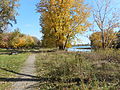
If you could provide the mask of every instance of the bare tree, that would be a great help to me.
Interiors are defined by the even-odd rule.
[[[111,30],[114,31],[115,29],[120,27],[120,16],[117,11],[116,13],[117,8],[116,10],[115,7],[112,6],[112,0],[97,0],[96,2],[96,6],[93,10],[93,15],[94,21],[96,24],[98,28],[101,32],[102,48],[105,48],[109,46],[110,44],[111,43],[107,44],[107,46],[104,44],[106,43],[108,38],[105,38],[104,32],[105,34],[105,31],[108,35],[110,30],[111,32]],[[111,42],[113,41],[112,39]]]

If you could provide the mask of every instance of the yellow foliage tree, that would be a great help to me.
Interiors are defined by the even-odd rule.
[[[30,36],[26,36],[25,39],[26,37],[25,43],[26,41],[26,45],[24,46],[29,47],[35,44],[35,43],[34,39]]]
[[[27,36],[25,35],[21,37],[17,37],[13,39],[15,40],[12,42],[13,47],[16,48],[25,47],[29,47],[33,45],[34,45],[34,41],[32,37],[31,36]]]
[[[110,48],[115,47],[115,46],[117,42],[117,38],[116,33],[115,34],[112,30],[108,32],[104,32],[104,41],[105,39],[104,45],[106,48]],[[90,36],[91,44],[93,47],[94,48],[98,49],[96,48],[102,48],[102,38],[101,37],[102,33],[100,32],[96,32],[94,33]]]
[[[25,39],[22,37],[16,37],[15,37],[13,42],[12,40],[12,46],[15,48],[17,48],[25,46]]]
[[[41,13],[40,21],[42,23],[40,24],[42,28],[43,38],[43,44],[46,46],[52,46],[59,47],[59,49],[64,49],[68,46],[71,46],[71,42],[75,37],[75,35],[84,31],[86,31],[87,27],[91,26],[90,25],[90,23],[88,23],[87,18],[88,18],[90,14],[89,11],[89,7],[88,9],[87,5],[84,5],[84,0],[41,0],[39,4],[37,5],[37,9],[39,13]]]
[[[35,45],[35,41],[33,37],[31,36],[20,33],[18,29],[13,32],[7,33],[1,33],[0,36],[0,48],[20,48],[24,47],[24,48],[28,47],[26,48],[31,47],[33,47]]]

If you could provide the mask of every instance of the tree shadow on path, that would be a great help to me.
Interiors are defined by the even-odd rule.
[[[17,71],[9,70],[5,68],[0,67],[0,70],[5,70],[3,71],[9,72],[14,74],[24,76],[22,77],[11,78],[7,77],[0,77],[0,82],[36,82],[36,83],[27,87],[28,88],[37,88],[43,86],[47,84],[50,85],[48,84],[62,83],[76,83],[74,84],[79,86],[81,81],[81,79],[79,78],[71,78],[63,80],[60,78],[56,78],[50,77],[52,78],[48,77],[40,77],[32,75],[21,73],[15,72]],[[71,85],[66,85],[68,86],[65,85],[64,87],[71,87]],[[86,81],[85,79],[84,82],[85,83],[89,82],[87,81],[89,80]]]
[[[25,76],[29,78],[20,78],[22,77],[18,78],[9,78],[5,77],[7,78],[0,77],[0,82],[4,82],[2,81],[7,82],[12,82],[25,81],[40,81],[42,79],[39,79],[39,77],[27,74],[21,73],[15,72],[17,71],[9,70],[5,68],[0,67],[0,71],[1,70],[12,73],[18,75]]]
[[[19,75],[26,76],[33,78],[37,78],[39,77],[35,76],[27,74],[19,73],[15,71],[11,70],[9,70],[5,68],[0,67],[0,69],[5,71]]]
[[[26,76],[24,79],[24,77],[22,78],[23,77],[19,78],[9,78],[5,77],[7,78],[0,77],[0,83],[2,81],[11,82],[24,81],[35,81],[44,82],[45,81],[54,82],[58,81],[56,82],[62,82],[62,79],[58,78],[52,78],[48,77],[50,78],[44,77],[40,77],[32,75],[21,73],[15,72],[17,71],[9,70],[5,68],[0,67],[0,69],[6,71],[17,75]],[[65,82],[72,82],[70,81],[74,82],[78,82],[81,81],[80,78],[73,78],[70,80],[65,80]]]

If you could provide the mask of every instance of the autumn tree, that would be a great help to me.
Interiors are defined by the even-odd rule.
[[[2,34],[0,34],[0,48],[8,48],[9,46],[8,41],[9,43],[9,40],[10,34],[4,33]]]
[[[32,36],[32,38],[34,41],[34,47],[40,47],[41,45],[41,41],[36,37]]]
[[[20,33],[19,29],[17,29],[13,32],[7,33],[1,33],[0,36],[0,48],[18,48],[16,49],[21,48],[26,48],[30,47],[30,48],[34,46],[35,44],[35,42],[32,36],[27,35]]]
[[[14,21],[16,24],[16,20],[15,17],[17,14],[16,9],[15,11],[16,7],[20,6],[16,3],[20,0],[0,0],[0,30],[1,34],[5,29],[6,31],[6,27],[9,25],[13,26],[12,25],[12,22],[10,21]]]
[[[116,35],[117,37],[117,42],[116,47],[117,49],[120,48],[120,29]]]
[[[94,21],[96,24],[96,25],[101,32],[102,47],[103,48],[109,47],[105,45],[106,41],[105,36],[109,36],[108,37],[110,36],[108,35],[112,33],[108,33],[112,30],[113,31],[118,28],[120,27],[120,14],[119,16],[118,12],[114,11],[117,9],[112,8],[112,2],[113,4],[112,0],[97,0],[96,5],[96,6],[93,10],[93,15]],[[112,38],[111,41],[112,43]],[[114,34],[116,34],[115,32]]]
[[[89,12],[89,8],[84,4],[84,0],[41,0],[39,4],[37,6],[37,10],[40,14],[41,12],[40,23],[40,24],[42,28],[43,37],[42,44],[43,42],[44,46],[59,47],[59,49],[65,49],[66,47],[71,45],[71,41],[74,39],[76,34],[81,33],[84,31],[86,31],[87,27],[91,26],[90,25],[87,20],[90,14]]]
[[[35,41],[34,40],[31,36],[27,35],[26,38],[26,42],[25,40],[26,44],[25,47],[33,47],[31,46],[35,45]]]
[[[32,47],[34,44],[34,38],[33,40],[32,36],[26,35],[21,33],[17,30],[13,32],[12,31],[11,36],[9,41],[9,45],[13,48],[25,48]]]
[[[116,35],[117,33],[112,31],[111,29],[108,33],[108,31],[106,32],[104,32],[104,46],[107,48],[111,48],[116,47],[117,43],[117,39],[118,39]],[[91,45],[93,48],[94,49],[102,48],[102,41],[101,34],[103,33],[99,32],[95,32],[90,36],[89,40],[90,38],[91,44]]]

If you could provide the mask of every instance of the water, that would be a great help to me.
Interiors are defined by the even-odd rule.
[[[90,52],[92,50],[90,49],[78,49],[81,48],[91,48],[91,46],[72,46],[74,47],[68,48],[68,51],[77,51],[86,52]]]

